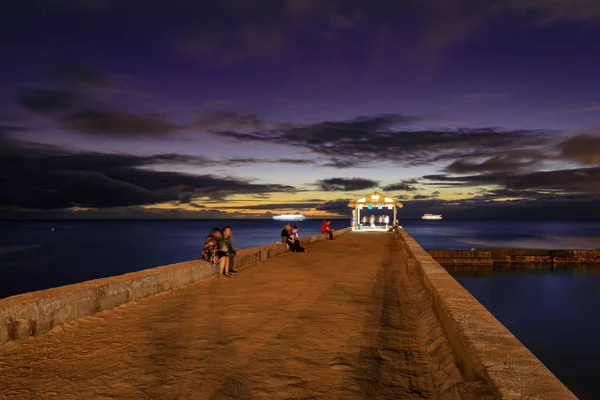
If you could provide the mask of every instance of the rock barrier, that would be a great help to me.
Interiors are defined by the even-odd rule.
[[[56,326],[75,319],[87,316],[159,293],[184,286],[201,279],[217,275],[218,267],[199,260],[193,260],[110,277],[92,280],[70,285],[17,295],[0,300],[0,345],[9,341],[25,338],[47,332]],[[268,245],[239,250],[234,260],[234,268],[241,268],[288,252],[287,247],[282,242]],[[304,246],[328,239],[328,235],[321,234],[304,237],[300,240]],[[351,227],[334,232],[336,237],[351,231]]]

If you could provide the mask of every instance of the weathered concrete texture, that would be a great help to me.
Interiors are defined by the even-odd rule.
[[[83,317],[158,293],[183,286],[204,278],[217,274],[218,268],[202,261],[191,261],[139,271],[118,276],[99,279],[0,299],[0,344],[13,340],[44,333],[56,326],[77,318]],[[242,267],[280,255],[287,252],[285,244],[278,243],[239,251],[234,263],[236,268]],[[305,243],[309,244],[328,239],[328,235],[315,235],[303,238]],[[336,237],[351,231],[351,228],[336,231]]]
[[[572,264],[595,265],[600,264],[600,250],[552,250],[530,249],[498,249],[494,248],[486,249],[480,249],[476,248],[471,250],[429,250],[428,252],[436,261],[445,266],[460,265],[493,266],[493,263],[508,264]]]
[[[105,398],[136,399],[252,399],[256,398],[291,399],[493,399],[490,383],[476,374],[468,377],[459,369],[460,362],[437,317],[408,248],[400,245],[394,234],[372,232],[344,235],[340,240],[319,244],[304,254],[289,254],[267,260],[246,269],[232,279],[200,281],[186,287],[147,298],[65,324],[46,334],[0,345],[0,393],[24,399],[54,397],[62,399]]]
[[[555,250],[552,254],[554,264],[574,263],[581,264],[600,264],[600,250]]]
[[[482,379],[489,384],[497,398],[508,399],[517,399],[564,400],[576,398],[550,371],[472,296],[459,284],[424,250],[405,232],[401,232],[401,240],[410,255],[415,271],[428,295],[429,299],[435,310],[437,318],[454,351],[463,374],[468,379],[473,380]]]
[[[494,263],[513,263],[517,264],[536,263],[552,263],[553,260],[552,251],[548,250],[524,249],[473,249],[473,251],[485,251],[490,253]]]
[[[474,249],[474,251],[490,251],[494,262],[503,263],[527,264],[600,264],[600,250],[547,250],[525,249]]]
[[[491,254],[489,251],[480,251],[458,250],[431,250],[427,252],[439,263],[444,266],[461,265],[493,266],[493,262]]]

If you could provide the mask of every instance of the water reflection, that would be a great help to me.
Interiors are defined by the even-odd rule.
[[[444,267],[452,276],[457,277],[484,277],[491,276],[493,272],[493,267],[480,267],[465,265],[467,266],[446,266]]]
[[[597,370],[597,361],[600,357],[600,320],[597,316],[600,309],[600,267],[565,265],[554,269],[551,265],[529,264],[530,265],[495,266],[491,268],[456,266],[446,268],[457,280],[523,343],[564,383],[581,399],[598,399],[600,395],[600,383]]]

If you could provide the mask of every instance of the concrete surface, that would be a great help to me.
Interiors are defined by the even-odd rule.
[[[114,398],[125,399],[364,399],[387,398],[416,399],[490,399],[490,389],[483,380],[465,378],[458,367],[453,351],[415,274],[407,269],[407,251],[396,242],[395,234],[373,233],[344,235],[336,241],[317,244],[308,253],[287,254],[250,266],[231,279],[208,279],[64,324],[47,334],[0,345],[0,393],[19,398],[102,399]]]
[[[509,399],[572,399],[576,398],[530,352],[406,233],[392,234],[376,232],[357,232],[312,247],[308,253],[287,253],[250,266],[231,279],[206,279],[60,325],[46,334],[9,342],[0,347],[0,394],[21,399],[55,398],[66,399],[251,399],[257,398],[290,399]]]
[[[576,398],[536,357],[473,297],[406,232],[401,232],[401,239],[410,256],[409,261],[421,279],[422,285],[427,293],[446,336],[451,343],[465,376],[471,379],[479,378],[489,383],[496,397],[502,399],[517,399],[564,400]]]
[[[202,261],[197,260],[153,268],[117,276],[109,277],[0,299],[0,344],[10,341],[40,334],[68,321],[86,316],[165,291],[183,286],[198,280],[217,274],[218,268]],[[286,245],[280,243],[240,250],[235,260],[235,268],[239,268],[286,253]],[[328,235],[313,235],[301,239],[306,246],[327,239]],[[336,237],[351,231],[351,227],[334,232]],[[275,232],[274,240],[280,232]]]

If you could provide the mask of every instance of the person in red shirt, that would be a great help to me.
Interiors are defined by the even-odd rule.
[[[334,240],[334,230],[330,228],[330,225],[331,221],[329,220],[325,220],[321,226],[321,231],[320,229],[321,234],[323,234],[327,233],[329,236],[329,240]]]

